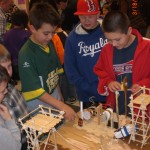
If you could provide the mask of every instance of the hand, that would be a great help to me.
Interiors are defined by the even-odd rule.
[[[120,83],[116,81],[113,81],[108,84],[108,89],[112,92],[113,92],[117,91],[121,89],[121,84]]]
[[[65,104],[64,105],[63,109],[65,112],[65,118],[71,121],[75,121],[75,119],[77,116],[77,115],[73,109],[69,106]]]
[[[40,100],[54,107],[59,110],[65,111],[64,117],[69,120],[70,120],[74,121],[76,116],[76,114],[72,108],[65,104],[63,104],[65,103],[55,98],[49,94],[47,93],[46,93],[44,94],[40,97]]]
[[[11,116],[6,106],[5,106],[1,104],[0,105],[0,113],[1,117],[5,120],[10,120],[11,118]]]
[[[131,89],[132,93],[135,93],[140,90],[140,85],[137,84],[133,84]]]

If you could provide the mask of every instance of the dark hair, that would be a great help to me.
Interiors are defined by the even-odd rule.
[[[11,15],[11,19],[12,25],[15,25],[20,26],[24,28],[26,28],[28,23],[28,16],[26,12],[22,10],[18,10],[16,11]]]
[[[130,25],[130,22],[128,16],[120,11],[110,11],[112,12],[108,12],[104,18],[102,25],[103,32],[113,32],[120,31],[122,33],[127,33],[128,29]]]
[[[58,5],[60,2],[64,2],[64,3],[68,1],[69,0],[54,0]]]
[[[0,63],[4,62],[11,61],[11,56],[9,52],[6,48],[6,47],[1,44],[0,45]]]
[[[0,65],[0,84],[4,81],[5,82],[9,82],[10,78],[10,77],[6,69]]]
[[[47,23],[53,26],[58,26],[60,23],[60,19],[59,15],[54,9],[52,6],[46,3],[36,3],[31,9],[29,13],[29,20],[31,25],[33,25],[36,30],[40,28],[41,27],[43,23]]]
[[[34,4],[35,5],[37,3],[41,2],[50,4],[58,13],[58,9],[56,4],[59,4],[61,2],[66,2],[69,0],[30,0],[29,5],[29,9],[30,11]]]

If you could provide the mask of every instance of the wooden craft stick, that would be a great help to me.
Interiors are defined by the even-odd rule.
[[[83,119],[83,101],[80,101],[80,118]]]
[[[100,125],[100,104],[97,108],[97,113],[98,125]]]
[[[119,111],[118,102],[119,92],[117,91],[115,91],[116,104],[116,111],[118,123],[118,129],[120,127],[119,122]]]
[[[127,95],[128,81],[127,76],[125,76],[123,80],[123,87],[125,98],[125,115],[127,118]]]

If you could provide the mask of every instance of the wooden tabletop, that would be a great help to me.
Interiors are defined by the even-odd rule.
[[[125,150],[141,150],[141,145],[140,143],[132,142],[129,144],[128,145],[129,137],[125,138],[126,139],[118,140],[114,139],[114,137],[113,133],[115,129],[111,129],[111,128],[102,123],[99,126],[97,123],[97,119],[95,118],[84,122],[83,127],[79,127],[76,122],[74,123],[68,122],[64,122],[66,123],[56,131],[56,138],[57,142],[58,150]],[[143,147],[142,150],[149,150],[150,143],[149,145],[150,140],[149,142],[148,140],[148,144]],[[50,140],[53,141],[53,136],[51,136]],[[46,150],[50,149],[48,148],[48,146]]]

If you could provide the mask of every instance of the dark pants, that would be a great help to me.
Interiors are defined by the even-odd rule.
[[[64,99],[64,101],[66,101],[73,98],[76,99],[77,99],[76,91],[74,86],[71,84],[69,82],[65,73],[61,75],[60,74],[60,79],[59,83],[62,95]]]

